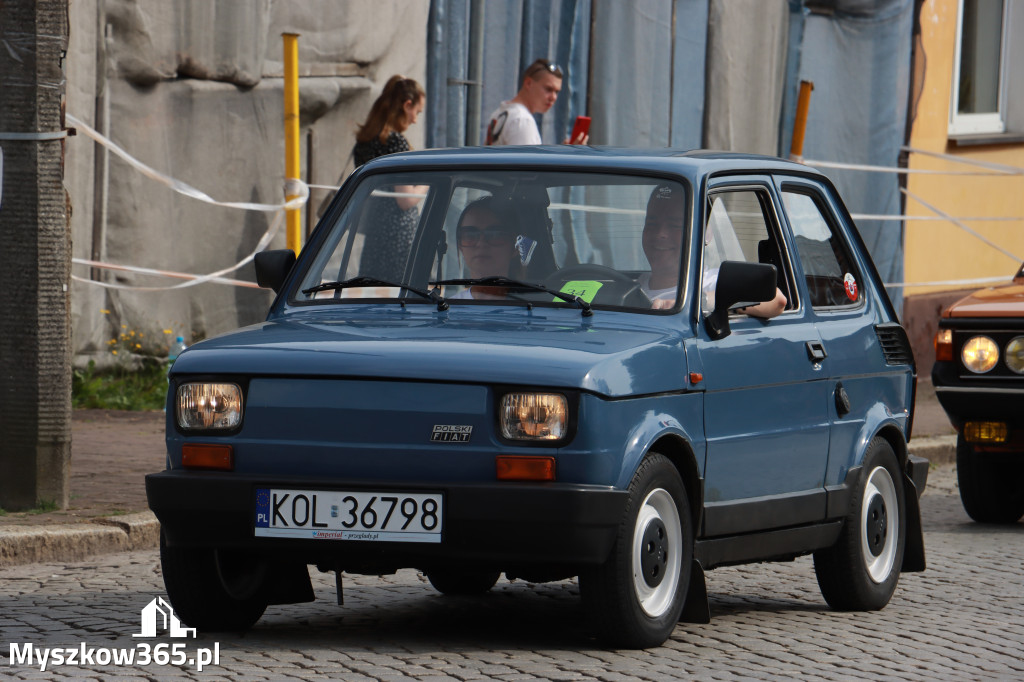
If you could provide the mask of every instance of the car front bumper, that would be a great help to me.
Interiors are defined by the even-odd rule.
[[[952,422],[958,429],[966,421],[1002,421],[1019,429],[1024,428],[1024,412],[1019,408],[1024,401],[1024,376],[1018,380],[996,381],[984,378],[962,379],[957,373],[955,363],[936,363],[932,372],[932,379],[937,398]]]
[[[444,497],[443,528],[441,543],[380,542],[259,537],[254,534],[256,489],[265,488],[307,490],[394,490],[394,483],[341,481],[279,476],[268,478],[228,473],[171,470],[145,476],[149,505],[158,518],[168,545],[250,550],[257,554],[285,552],[308,563],[372,564],[396,568],[458,562],[495,565],[575,565],[600,563],[607,557],[615,541],[629,492],[601,486],[520,483],[486,484],[451,483],[400,485],[400,490],[410,492],[440,492]]]

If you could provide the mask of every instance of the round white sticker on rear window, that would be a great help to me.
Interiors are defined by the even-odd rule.
[[[856,301],[858,296],[858,287],[854,276],[850,273],[846,273],[844,277],[844,287],[846,294],[851,301]]]

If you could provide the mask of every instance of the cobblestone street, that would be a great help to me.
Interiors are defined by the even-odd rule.
[[[879,613],[840,613],[829,610],[819,593],[809,556],[793,562],[718,569],[707,573],[713,620],[709,625],[680,624],[666,646],[645,651],[606,651],[588,638],[575,582],[535,586],[502,580],[490,594],[480,598],[443,597],[413,570],[382,578],[345,575],[345,605],[336,605],[333,574],[313,574],[318,600],[312,604],[270,607],[255,629],[243,635],[202,636],[195,639],[139,639],[141,608],[164,593],[156,551],[113,554],[78,563],[29,565],[0,570],[0,677],[27,679],[46,677],[157,679],[311,679],[328,677],[348,680],[519,679],[596,680],[643,679],[1024,679],[1024,584],[1021,580],[1024,524],[1002,527],[973,525],[960,506],[952,465],[934,468],[922,503],[929,568],[925,573],[903,575],[892,602]],[[99,665],[57,665],[40,674],[40,666],[10,660],[15,643],[21,656],[30,642],[36,654],[47,648],[133,649],[182,642],[189,658],[199,649],[219,647],[219,661],[198,672],[195,665]]]

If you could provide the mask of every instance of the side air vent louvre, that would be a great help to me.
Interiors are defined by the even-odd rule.
[[[892,365],[909,365],[914,366],[914,359],[912,350],[906,333],[902,326],[896,323],[887,323],[874,326],[887,364]]]

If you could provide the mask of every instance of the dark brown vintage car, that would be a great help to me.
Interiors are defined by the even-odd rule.
[[[1023,265],[1011,283],[978,291],[954,303],[943,312],[935,340],[936,358],[932,378],[938,398],[958,433],[957,450],[957,467],[961,499],[967,513],[974,521],[989,523],[1014,523],[1024,515],[1024,269]]]

